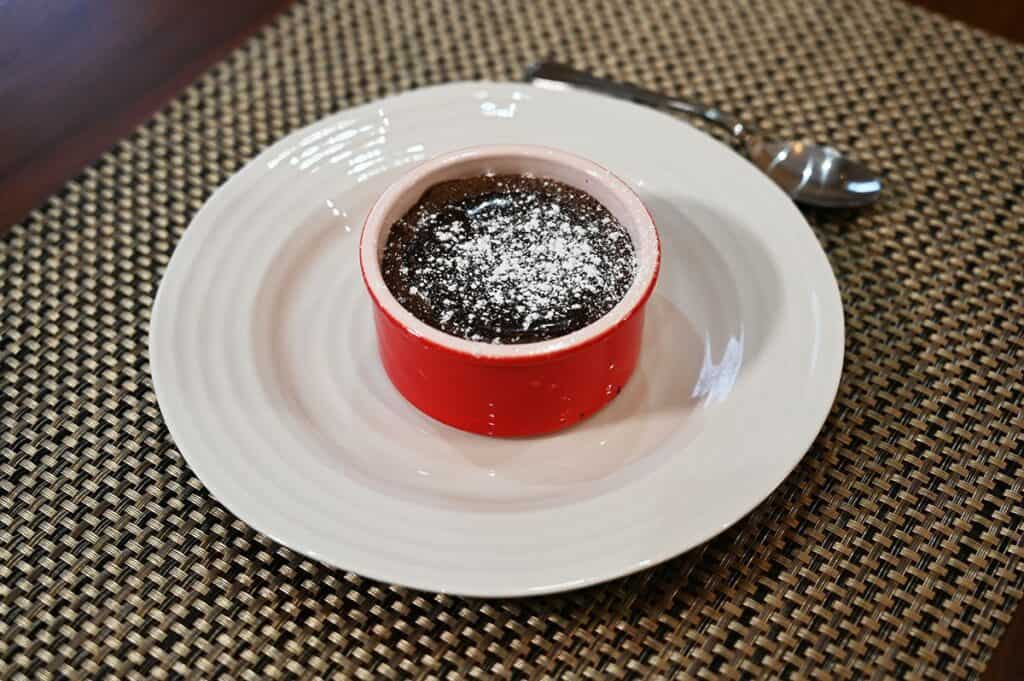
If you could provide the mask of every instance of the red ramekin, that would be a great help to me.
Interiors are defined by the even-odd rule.
[[[363,227],[359,256],[364,282],[375,305],[375,322],[381,361],[392,383],[409,402],[431,417],[462,430],[493,436],[529,436],[560,430],[596,412],[618,394],[635,369],[641,345],[645,305],[655,285],[660,263],[660,245],[653,219],[636,194],[608,170],[582,158],[550,148],[522,145],[479,146],[441,155],[409,171],[386,190],[372,208]],[[418,202],[427,189],[439,182],[488,174],[524,174],[553,179],[585,191],[603,204],[629,230],[639,262],[634,281],[621,301],[599,320],[575,332],[542,342],[499,345],[467,340],[444,333],[417,319],[397,301],[383,280],[380,262],[391,226]]]

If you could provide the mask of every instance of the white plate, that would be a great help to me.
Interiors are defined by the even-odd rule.
[[[844,323],[837,284],[813,233],[789,199],[742,158],[704,134],[668,116],[600,96],[513,84],[461,83],[419,90],[343,112],[291,135],[257,157],[215,193],[194,219],[168,265],[153,311],[149,352],[156,393],[168,426],[182,454],[212,494],[251,526],[301,553],[373,578],[426,590],[481,596],[510,596],[559,591],[599,582],[656,564],[708,540],[750,511],[780,483],[807,450],[830,409],[841,373]],[[650,305],[640,369],[618,398],[596,416],[558,435],[503,441],[467,434],[436,423],[407,404],[391,386],[377,360],[370,305],[358,271],[357,242],[362,220],[377,195],[405,168],[433,155],[471,144],[532,143],[562,148],[604,164],[632,185],[652,210],[664,241],[663,273]]]

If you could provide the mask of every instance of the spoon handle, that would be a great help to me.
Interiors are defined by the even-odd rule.
[[[707,106],[691,100],[667,96],[632,84],[618,82],[596,76],[557,62],[541,61],[527,68],[526,77],[528,81],[545,80],[565,83],[656,108],[672,110],[698,116],[726,130],[736,138],[742,140],[749,131],[737,118],[716,108]]]

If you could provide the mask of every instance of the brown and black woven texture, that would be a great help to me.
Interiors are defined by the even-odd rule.
[[[1023,592],[1024,325],[1024,49],[889,0],[751,0],[747,2],[367,2],[307,2],[280,18],[68,185],[0,242],[0,679],[123,678],[530,678],[743,677],[803,678],[974,677],[982,670]],[[154,292],[175,245],[202,202],[243,163],[279,136],[342,108],[414,87],[460,79],[516,79],[524,65],[542,55],[727,107],[779,136],[826,139],[885,172],[884,201],[863,212],[808,215],[840,281],[847,323],[846,365],[836,404],[816,443],[796,471],[761,507],[715,540],[662,566],[606,585],[551,598],[487,601],[411,592],[322,566],[255,533],[215,502],[185,464],[160,417],[147,367],[147,332]]]

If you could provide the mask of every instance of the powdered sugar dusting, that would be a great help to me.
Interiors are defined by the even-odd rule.
[[[583,192],[553,180],[514,176],[497,176],[454,181],[433,187],[415,208],[393,227],[385,252],[383,267],[386,282],[401,304],[427,323],[456,336],[491,343],[520,343],[567,334],[601,317],[622,298],[635,276],[636,260],[630,235],[600,203]]]

